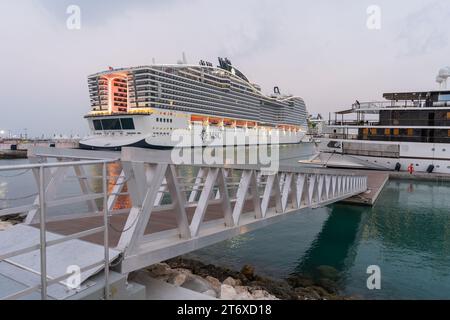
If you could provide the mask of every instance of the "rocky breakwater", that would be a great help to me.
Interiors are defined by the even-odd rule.
[[[23,222],[25,218],[19,215],[11,215],[13,216],[8,216],[0,217],[0,231],[5,231],[5,230],[10,228],[15,225]]]
[[[177,258],[163,263],[157,264],[150,267],[145,270],[148,276],[162,281],[216,298],[226,300],[327,300],[348,299],[350,298],[339,296],[335,285],[332,279],[321,278],[322,285],[310,278],[299,276],[292,276],[286,280],[277,280],[257,275],[253,267],[249,265],[244,266],[240,272],[189,259]],[[330,274],[335,274],[329,269],[325,270]]]
[[[0,232],[3,231],[4,231],[13,226],[13,224],[9,222],[4,221],[0,221]]]

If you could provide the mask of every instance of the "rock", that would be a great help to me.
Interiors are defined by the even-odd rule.
[[[177,275],[181,275],[179,276],[178,280],[181,281],[183,277],[184,276],[180,276],[183,275],[186,277],[184,281],[186,281],[187,278],[193,275],[191,271],[187,269],[179,268],[175,269],[172,269],[172,270],[174,274],[173,278],[174,277]]]
[[[276,281],[269,278],[265,278],[259,281],[254,281],[247,285],[249,286],[264,290],[270,293],[283,300],[294,300],[297,296],[294,291],[292,287],[285,281]]]
[[[217,294],[220,294],[221,289],[221,285],[222,285],[220,281],[216,278],[209,276],[207,276],[206,279],[212,287],[215,290]]]
[[[321,300],[321,298],[320,294],[315,291],[313,287],[310,287],[306,288],[302,288],[296,289],[296,292],[302,296],[306,298],[306,300]]]
[[[318,300],[320,299],[320,295],[312,289],[310,288],[298,288],[296,289],[295,289],[297,296],[298,294],[297,299],[300,300]]]
[[[189,275],[191,276],[187,276],[187,278],[181,287],[194,291],[201,293],[211,290],[214,290],[211,284],[206,280],[201,277],[194,275]]]
[[[223,284],[228,285],[234,287],[237,285],[236,280],[231,277],[229,277],[223,281]]]
[[[239,294],[247,292],[249,292],[249,288],[244,286],[236,286],[235,289],[236,293]]]
[[[256,300],[263,299],[265,296],[265,291],[263,290],[254,290],[252,293],[253,298]]]
[[[254,299],[251,293],[247,291],[243,291],[245,292],[238,293],[233,300],[254,300]]]
[[[148,272],[160,275],[159,279],[176,284],[188,289],[213,296],[212,289],[216,297],[228,300],[276,300],[280,299],[285,300],[325,300],[346,299],[345,297],[341,297],[336,293],[338,288],[335,281],[339,279],[339,272],[334,268],[330,266],[319,266],[311,276],[303,275],[294,275],[283,281],[272,279],[268,277],[258,276],[255,272],[254,267],[245,264],[240,273],[224,267],[220,267],[181,257],[169,260],[166,264],[161,264],[150,267]],[[181,274],[186,275],[186,278],[180,275]]]
[[[161,263],[157,264],[150,266],[147,270],[151,275],[155,277],[159,277],[171,275],[174,271],[170,268],[170,266],[164,263]]]
[[[168,282],[178,287],[183,285],[186,281],[188,277],[188,275],[184,273],[180,273],[176,274],[173,274],[168,280]]]
[[[276,297],[268,293],[267,291],[263,290],[254,290],[252,293],[252,298],[255,300],[278,300]]]
[[[326,278],[332,280],[337,280],[339,277],[339,272],[334,267],[325,265],[322,265],[316,268],[320,276],[318,277],[322,278]]]
[[[192,272],[190,270],[182,268],[175,268],[177,269],[172,269],[175,271],[181,274],[192,275]]]
[[[0,231],[4,231],[12,227],[13,225],[12,223],[8,222],[4,222],[0,221]]]
[[[245,265],[241,270],[241,272],[246,278],[250,280],[254,279],[254,271],[255,273],[254,267],[249,265]]]
[[[329,293],[336,293],[338,292],[338,288],[337,284],[333,281],[329,279],[325,278],[324,278],[317,280],[317,284],[327,291],[327,295]]]
[[[249,287],[241,286],[237,286],[236,288],[235,286],[235,290],[237,294],[237,295],[235,298],[235,300],[254,300],[254,298],[251,292]]]
[[[217,294],[215,290],[209,290],[202,293],[202,294],[215,298],[217,298]]]
[[[314,280],[308,277],[301,275],[296,275],[289,277],[287,280],[290,285],[295,288],[302,287],[306,287],[313,286],[314,284]]]
[[[220,298],[223,300],[232,300],[237,296],[237,292],[236,291],[232,286],[226,285],[222,285],[221,288]]]
[[[329,296],[329,292],[325,289],[322,287],[316,286],[312,286],[311,289],[313,290],[322,297],[327,297]]]

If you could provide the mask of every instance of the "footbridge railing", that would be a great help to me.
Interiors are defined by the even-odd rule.
[[[174,164],[166,157],[153,156],[153,152],[146,150],[130,149],[122,152],[121,159],[133,205],[126,221],[117,247],[125,253],[121,267],[123,272],[129,272],[212,244],[276,222],[305,208],[318,208],[350,197],[365,192],[367,188],[367,176],[345,173],[339,170],[321,169],[309,169],[298,167],[281,167],[275,172],[271,172],[258,165],[192,165]]]
[[[169,153],[125,147],[121,152],[102,152],[78,150],[66,150],[47,148],[35,148],[29,151],[30,162],[36,163],[36,168],[43,167],[39,164],[54,159],[60,162],[45,179],[45,198],[37,196],[34,205],[9,210],[2,213],[26,212],[25,224],[33,226],[39,223],[41,213],[38,204],[47,201],[47,205],[52,204],[63,207],[75,201],[85,203],[86,212],[78,213],[48,215],[49,231],[57,234],[67,230],[81,237],[85,241],[101,245],[107,242],[111,248],[120,253],[120,260],[114,263],[114,270],[125,274],[151,265],[280,221],[307,208],[318,208],[367,191],[367,176],[336,170],[281,166],[272,171],[259,165],[235,165],[179,164],[172,161]],[[62,182],[73,179],[82,193],[65,202],[59,198]],[[89,164],[89,161],[99,161],[104,168],[84,170],[80,163]],[[87,230],[106,231],[106,237],[93,236]]]

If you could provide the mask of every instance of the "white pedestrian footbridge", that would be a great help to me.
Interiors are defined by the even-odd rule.
[[[162,261],[182,255],[280,221],[307,208],[318,208],[363,193],[367,190],[367,176],[329,169],[280,166],[276,172],[259,165],[228,165],[178,164],[171,161],[170,151],[160,151],[125,147],[121,152],[88,151],[37,147],[28,151],[30,164],[0,167],[0,173],[11,176],[27,172],[33,176],[34,194],[2,200],[11,206],[0,206],[0,216],[22,215],[26,218],[24,222],[0,232],[0,299],[120,299],[139,296],[139,288],[127,282],[128,274]]]

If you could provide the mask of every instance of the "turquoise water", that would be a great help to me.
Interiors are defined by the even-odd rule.
[[[338,287],[343,294],[359,296],[368,299],[450,299],[450,203],[448,199],[450,195],[450,184],[421,182],[392,181],[388,184],[382,193],[378,202],[373,208],[338,205],[308,211],[288,219],[280,223],[190,254],[190,256],[211,263],[220,264],[237,269],[246,264],[252,264],[258,273],[275,278],[285,278],[292,274],[313,274],[318,266],[327,265],[339,270]],[[368,290],[366,284],[368,276],[367,268],[372,265],[378,265],[381,270],[381,290]]]
[[[318,266],[331,266],[338,270],[339,276],[337,283],[341,292],[347,295],[356,295],[369,299],[450,299],[450,184],[425,182],[392,181],[386,186],[374,208],[343,205],[336,205],[314,210],[306,210],[279,223],[190,254],[189,256],[214,264],[239,269],[247,263],[255,266],[257,273],[276,278],[283,279],[292,274],[314,274]],[[36,191],[31,172],[17,177],[5,177],[0,175],[0,199],[21,195],[31,194]],[[378,265],[381,269],[381,290],[369,291],[366,286],[367,268],[371,265]],[[65,194],[75,189],[76,181],[68,181],[68,187],[63,190]],[[0,165],[15,164],[27,161],[23,160],[0,161]],[[0,208],[24,202],[26,200],[14,202],[0,202]],[[295,161],[296,157],[286,153],[286,162]],[[68,214],[78,208],[66,208]]]

